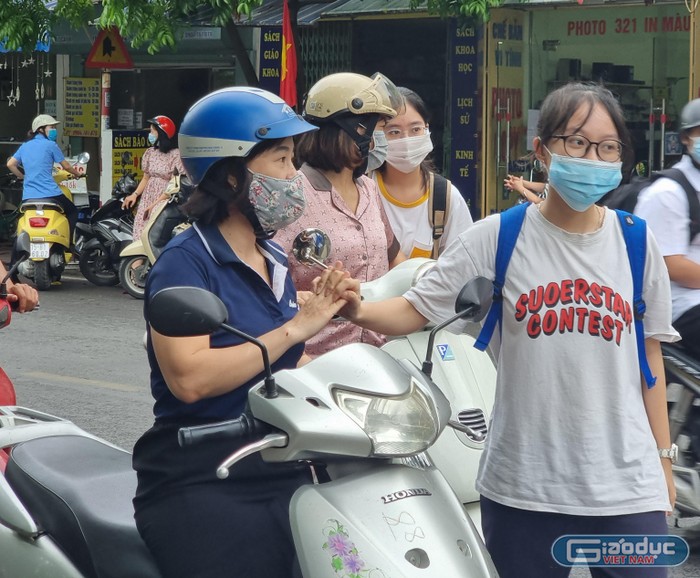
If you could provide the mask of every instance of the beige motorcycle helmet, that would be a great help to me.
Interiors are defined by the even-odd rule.
[[[362,165],[355,170],[358,175],[364,173],[367,164],[373,131],[380,118],[394,118],[403,106],[403,98],[392,81],[380,73],[376,73],[371,77],[355,73],[343,72],[324,76],[310,88],[304,100],[302,116],[307,121],[321,128],[328,123],[334,123],[350,136],[357,146],[362,160]]]

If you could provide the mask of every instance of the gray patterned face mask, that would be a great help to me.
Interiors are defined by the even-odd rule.
[[[262,228],[268,231],[276,231],[292,223],[301,217],[306,205],[303,189],[302,175],[298,173],[291,179],[278,179],[248,170],[252,175],[249,187],[249,201]]]
[[[373,133],[373,142],[374,146],[370,149],[369,154],[367,170],[368,173],[377,169],[382,166],[386,159],[388,150],[388,143],[384,131],[380,130],[375,130]]]

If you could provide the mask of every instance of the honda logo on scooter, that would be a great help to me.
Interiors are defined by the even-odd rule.
[[[382,500],[385,504],[394,502],[403,499],[411,497],[420,496],[431,496],[432,494],[429,490],[422,488],[416,488],[412,489],[408,489],[396,492],[383,496]]]

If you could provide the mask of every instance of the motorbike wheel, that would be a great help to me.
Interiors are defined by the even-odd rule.
[[[49,259],[44,259],[44,260],[35,262],[34,273],[34,279],[36,286],[39,291],[44,291],[50,289],[52,280],[52,275],[51,273]]]
[[[84,251],[80,254],[79,263],[80,270],[84,277],[90,282],[98,286],[116,286],[120,281],[118,272],[113,269],[109,258],[101,248],[95,248],[88,251]]]
[[[150,268],[150,264],[145,256],[133,256],[122,259],[119,270],[119,277],[122,287],[133,297],[137,299],[144,299],[146,279]],[[143,264],[137,265],[141,260]]]

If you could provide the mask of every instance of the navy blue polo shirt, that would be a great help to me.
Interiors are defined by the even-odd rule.
[[[169,242],[149,273],[145,297],[147,306],[149,298],[163,288],[175,286],[188,286],[204,288],[216,294],[225,304],[229,315],[227,323],[248,334],[258,337],[273,330],[292,318],[298,311],[295,288],[287,267],[287,256],[279,246],[269,241],[260,241],[259,246],[267,261],[272,288],[258,274],[239,259],[222,236],[217,225],[195,225]],[[151,371],[151,389],[155,399],[154,412],[157,421],[187,418],[222,420],[238,417],[244,409],[249,388],[264,378],[262,372],[245,384],[225,394],[187,404],[176,398],[169,390],[157,362],[149,336],[147,348]],[[290,348],[272,365],[273,371],[295,367],[304,350],[303,343]],[[209,336],[212,348],[226,347],[243,343],[241,338],[220,330]]]
[[[52,197],[62,195],[62,191],[53,179],[53,169],[54,163],[61,163],[65,158],[57,144],[39,133],[30,140],[21,145],[13,156],[23,167],[25,172],[25,177],[23,181],[23,200]]]

